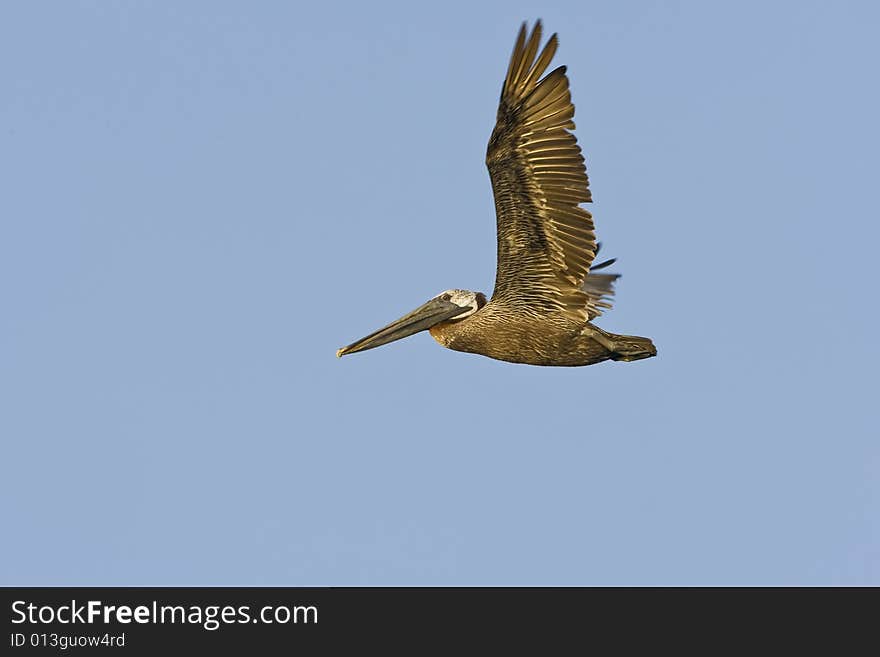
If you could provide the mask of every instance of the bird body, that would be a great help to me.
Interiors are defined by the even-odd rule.
[[[649,339],[633,336],[625,336],[608,333],[589,323],[584,324],[564,314],[558,313],[534,317],[490,302],[478,312],[462,320],[442,322],[429,329],[431,335],[440,345],[453,350],[484,355],[497,360],[543,366],[585,366],[608,360],[636,360],[656,355],[656,350]]]
[[[457,289],[445,291],[397,321],[336,352],[338,356],[376,347],[427,329],[438,343],[452,350],[473,353],[508,362],[550,366],[582,366],[609,360],[632,361],[657,355],[650,338],[611,334],[591,322],[610,306],[616,274],[597,273],[615,260],[593,265],[598,248],[591,214],[580,205],[592,200],[583,156],[572,132],[574,111],[564,65],[543,76],[558,47],[555,33],[539,52],[542,28],[539,20],[529,36],[521,26],[502,88],[495,125],[488,145],[486,159],[495,201],[497,224],[497,266],[495,287],[490,301],[481,293]]]

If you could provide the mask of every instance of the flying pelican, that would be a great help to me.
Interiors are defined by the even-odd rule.
[[[600,329],[591,322],[610,306],[616,274],[594,273],[615,261],[592,264],[598,251],[591,214],[578,204],[592,201],[584,159],[574,136],[573,109],[565,65],[541,78],[558,48],[557,34],[553,34],[538,55],[543,27],[539,19],[527,39],[525,22],[519,31],[502,88],[496,122],[488,146],[486,159],[494,194],[497,222],[497,267],[494,293],[489,301],[483,293],[450,288],[389,325],[337,351],[338,356],[374,348],[425,330],[444,347],[509,362],[551,366],[584,366],[608,360],[632,361],[656,356],[656,349],[650,338],[613,334]]]

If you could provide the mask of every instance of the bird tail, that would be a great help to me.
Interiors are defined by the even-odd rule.
[[[614,349],[611,356],[612,360],[628,362],[652,357],[656,356],[657,350],[650,338],[612,334],[610,336],[613,341]]]

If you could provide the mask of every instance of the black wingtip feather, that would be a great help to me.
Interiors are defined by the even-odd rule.
[[[617,258],[612,258],[590,267],[590,271],[593,272],[605,268],[614,264],[617,260]],[[598,253],[598,245],[597,249],[596,253]]]

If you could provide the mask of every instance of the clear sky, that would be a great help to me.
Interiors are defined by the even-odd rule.
[[[213,585],[434,584],[880,584],[880,430],[878,424],[877,190],[880,104],[876,2],[522,2],[490,3],[7,2],[0,9],[0,505],[2,513],[1,584]],[[450,287],[492,291],[495,265],[494,211],[484,155],[509,54],[521,20],[538,18],[561,39],[555,63],[569,65],[579,142],[587,156],[598,236],[621,272],[616,307],[597,322],[610,331],[652,336],[660,352],[656,359],[570,369],[534,368],[444,350],[426,334],[338,361],[333,352]]]

